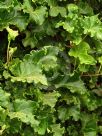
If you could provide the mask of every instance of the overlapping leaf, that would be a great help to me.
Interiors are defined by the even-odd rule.
[[[90,35],[91,37],[95,37],[97,39],[102,40],[102,24],[100,20],[99,20],[97,15],[96,15],[89,17],[85,17],[83,21],[84,34]]]
[[[30,16],[30,20],[34,20],[37,24],[42,25],[44,21],[46,16],[46,12],[47,8],[43,6],[40,7],[34,10],[32,6],[30,1],[28,0],[24,0],[23,6],[22,7],[24,12],[29,14]]]
[[[66,9],[63,7],[58,7],[60,6],[54,7],[54,6],[50,8],[50,16],[55,17],[59,15],[59,14],[63,17],[67,16],[66,15]]]
[[[56,124],[52,125],[52,128],[53,136],[62,136],[64,132],[64,128],[62,128],[61,129],[60,124]]]
[[[13,75],[12,77],[11,75],[11,79],[14,83],[14,81],[19,81],[31,83],[34,82],[35,84],[40,83],[44,85],[47,85],[47,79],[45,75],[43,73],[43,69],[48,71],[49,70],[52,68],[55,68],[57,65],[57,60],[56,56],[58,53],[58,48],[54,48],[49,46],[47,47],[46,47],[38,51],[32,51],[31,54],[26,55],[23,60],[24,61],[22,61],[18,59],[14,59],[16,60],[12,61],[11,66],[10,64],[9,69]]]
[[[87,44],[89,43],[83,42],[78,45],[74,47],[70,50],[69,55],[75,57],[75,58],[79,58],[81,64],[85,64],[94,65],[96,62],[94,58],[90,55],[88,53],[90,50],[90,46]]]
[[[31,127],[35,128],[39,125],[39,121],[38,121],[34,118],[33,111],[37,109],[37,104],[32,101],[29,101],[17,99],[14,101],[14,112],[10,112],[9,115],[11,119],[15,118],[19,119],[23,122],[27,124],[30,124],[31,126]]]
[[[10,96],[10,94],[6,92],[4,92],[4,89],[3,91],[1,87],[0,90],[0,106],[7,108],[9,108]]]
[[[61,95],[57,92],[53,92],[51,93],[43,94],[42,99],[44,105],[47,105],[51,107],[52,109],[54,107],[58,99],[58,97]]]

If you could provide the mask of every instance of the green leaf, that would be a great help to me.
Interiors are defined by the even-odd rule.
[[[59,28],[57,27],[63,26],[64,29],[70,33],[72,33],[74,30],[74,25],[73,25],[66,21],[67,22],[61,22],[57,23],[56,28]]]
[[[70,119],[71,116],[73,119],[73,120],[78,121],[80,118],[80,107],[79,107],[76,105],[68,108],[64,107],[59,107],[58,112],[58,116],[61,121],[64,122],[69,119]]]
[[[47,85],[47,80],[45,76],[45,75],[42,74],[42,70],[37,66],[36,67],[33,63],[26,61],[24,61],[20,62],[19,60],[18,64],[16,63],[15,65],[15,61],[16,62],[18,61],[14,60],[14,64],[13,63],[11,67],[10,65],[10,70],[14,76],[11,76],[11,80],[12,82],[19,81],[31,83],[34,82],[35,84],[40,83],[44,85]]]
[[[17,25],[15,26],[19,27],[20,30],[23,30],[27,25],[28,24],[27,21],[23,21],[28,18],[26,17],[27,16],[23,17],[24,14],[21,14],[19,11],[21,10],[21,6],[19,2],[18,4],[18,1],[14,0],[10,1],[0,2],[0,30],[4,30],[3,29],[8,27],[10,25]]]
[[[20,131],[22,126],[22,122],[21,121],[16,119],[12,119],[11,121],[10,119],[10,132],[11,134],[18,133],[20,132],[18,131]]]
[[[90,36],[100,40],[102,40],[102,24],[100,20],[98,19],[98,15],[96,15],[89,17],[85,17],[83,20],[83,25],[82,23],[84,30],[84,34],[90,35]]]
[[[8,110],[6,110],[0,106],[0,125],[1,127],[6,124],[7,111]]]
[[[87,72],[88,71],[90,66],[89,65],[81,64],[79,66],[79,70],[82,72]]]
[[[55,6],[51,7],[50,6],[50,11],[49,12],[50,16],[55,17],[59,15],[59,13],[62,17],[66,17],[66,9],[63,7],[58,6],[54,7]]]
[[[8,27],[6,28],[9,34],[8,35],[8,39],[11,40],[15,40],[15,39],[18,35],[18,31],[15,31],[11,29]]]
[[[10,25],[12,25],[12,24],[18,27],[20,31],[21,31],[25,30],[29,22],[28,17],[27,15],[23,14],[21,14],[17,12],[13,19],[11,20]]]
[[[33,35],[30,33],[32,32],[26,31],[26,36],[22,41],[23,45],[25,46],[23,47],[31,46],[29,47],[34,48],[38,42],[37,38]]]
[[[78,5],[79,9],[79,12],[82,14],[92,16],[94,14],[93,11],[92,7],[86,2],[81,1],[81,3],[80,1]]]
[[[38,51],[32,51],[31,54],[26,55],[23,60],[24,61],[18,60],[20,59],[15,59],[10,63],[9,68],[9,69],[13,75],[14,76],[10,76],[10,75],[6,73],[4,74],[5,78],[10,77],[12,82],[19,81],[31,83],[34,82],[35,84],[40,83],[44,85],[47,85],[47,79],[45,75],[44,73],[43,75],[43,69],[47,71],[49,71],[51,69],[55,68],[57,65],[57,60],[56,56],[58,53],[59,49],[57,48],[58,47],[54,48],[50,46],[46,46],[48,47],[45,47]]]
[[[48,121],[45,117],[45,119],[41,119],[41,122],[40,123],[37,131],[39,135],[45,135],[46,130],[47,130],[48,125]]]
[[[66,83],[63,84],[63,83],[55,86],[58,88],[61,87],[65,87],[69,89],[71,92],[72,93],[76,93],[81,94],[81,95],[86,93],[87,90],[86,89],[82,80],[77,80],[79,81],[75,81]]]
[[[66,19],[66,21],[62,22],[63,21],[58,22],[56,26],[57,28],[61,26],[63,26],[63,27],[66,31],[70,33],[74,32],[74,31],[76,28],[78,32],[79,31],[78,28],[78,20],[79,18],[77,14],[73,14],[69,13]],[[75,34],[76,34],[76,33],[75,32]]]
[[[99,63],[102,65],[102,56],[98,58]]]
[[[60,124],[55,124],[51,126],[52,128],[53,136],[62,136],[64,133],[64,128],[62,128],[61,129]]]
[[[26,126],[23,130],[23,132],[21,134],[24,136],[29,136],[27,135],[31,136],[34,136],[34,132],[32,128],[30,126]]]
[[[33,111],[37,109],[37,104],[35,104],[35,102],[28,100],[27,102],[25,99],[19,100],[21,99],[16,99],[14,102],[14,112],[10,112],[9,115],[10,119],[16,118],[21,120],[23,122],[27,124],[30,124],[32,126],[30,127],[36,128],[39,124],[39,122],[34,118]]]
[[[84,136],[93,136],[91,135],[96,136],[97,134],[97,118],[94,114],[92,115],[89,114],[88,116],[88,114],[84,115],[86,114],[82,115],[82,123],[84,134]],[[85,120],[83,120],[84,117]]]
[[[54,91],[54,92],[51,93],[51,92],[44,94],[43,93],[43,97],[42,100],[44,105],[47,105],[51,107],[52,109],[54,107],[58,99],[59,96],[60,98],[60,94],[59,93]]]
[[[47,8],[43,6],[44,7],[41,7],[35,10],[31,16],[32,20],[33,18],[37,24],[42,25],[45,20],[46,14],[46,12]]]
[[[0,89],[0,106],[7,108],[10,108],[8,107],[10,103],[10,94],[6,92],[4,90],[3,91],[1,87]]]
[[[69,55],[75,57],[75,58],[79,58],[80,62],[80,64],[84,64],[95,65],[96,62],[94,58],[90,55],[87,53],[91,50],[89,44],[85,42],[81,42],[79,45],[75,46],[69,51]]]
[[[70,12],[74,13],[77,13],[78,11],[78,6],[74,4],[68,4],[68,8],[67,6],[69,12],[72,13]]]
[[[30,0],[24,0],[23,7],[23,11],[29,14],[30,16],[30,20],[34,20],[38,25],[42,25],[44,21],[46,16],[46,11],[48,9],[44,6],[42,6],[34,10],[31,4]]]
[[[14,102],[14,108],[16,112],[21,112],[26,114],[30,113],[34,113],[32,112],[36,109],[34,108],[37,108],[38,105],[36,105],[38,104],[33,101],[29,101],[31,100],[26,101],[25,99],[19,100],[21,99],[16,99]]]

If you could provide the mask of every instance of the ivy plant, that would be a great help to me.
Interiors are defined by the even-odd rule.
[[[5,136],[98,136],[102,135],[102,59],[102,14],[101,10],[102,1],[100,0],[61,0],[1,0],[0,3],[0,75],[0,135]]]

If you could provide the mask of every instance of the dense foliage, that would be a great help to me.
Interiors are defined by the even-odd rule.
[[[81,136],[98,136],[102,135],[102,64],[102,21],[101,23],[102,15],[102,0],[0,0],[0,135],[5,136]]]

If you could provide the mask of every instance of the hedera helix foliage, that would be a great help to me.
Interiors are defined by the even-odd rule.
[[[0,75],[0,135],[5,136],[81,136],[98,136],[102,135],[102,83],[102,33],[102,21],[101,23],[102,15],[101,9],[102,1],[100,0],[68,0],[70,1],[64,0],[1,0],[0,3]]]

